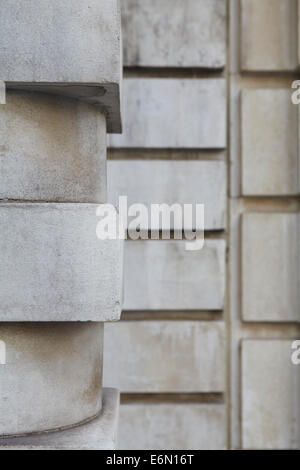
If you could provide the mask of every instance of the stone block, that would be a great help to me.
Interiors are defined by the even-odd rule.
[[[224,361],[225,347],[225,330],[223,322],[167,321],[124,321],[114,324],[105,325],[104,379],[104,385],[110,384],[125,393],[160,393],[223,392],[225,388],[225,365]],[[114,352],[116,343],[119,351]]]
[[[298,252],[298,214],[262,213],[243,214],[242,225],[242,304],[243,320],[248,321],[285,322],[294,322],[300,320],[298,290],[299,292],[298,269],[299,265]]]
[[[2,137],[0,151],[0,199],[54,202],[101,203],[106,202],[106,120],[104,115],[92,105],[88,105],[78,101],[41,93],[13,91],[7,91],[6,106],[0,106],[0,133]]]
[[[124,99],[124,130],[122,136],[110,136],[110,143],[111,147],[128,148],[211,148],[220,149],[226,147],[226,85],[224,79],[160,79],[156,78],[144,79],[126,78],[123,85]]]
[[[225,264],[225,250],[226,246],[224,240],[206,240],[202,250],[192,251],[185,251],[185,240],[142,240],[140,241],[129,241],[125,244],[124,267],[124,302],[123,309],[139,311],[148,310],[220,310],[224,308]]]
[[[244,449],[299,449],[300,436],[299,429],[299,405],[300,381],[299,366],[292,365],[291,358],[292,351],[291,347],[292,341],[286,340],[244,340],[242,344],[242,441]]]
[[[1,230],[0,249],[1,276],[0,283],[0,318],[1,322],[16,321],[105,321],[118,320],[120,316],[122,295],[122,240],[101,240],[97,238],[96,229],[100,218],[96,214],[96,209],[100,206],[93,204],[74,204],[2,203],[0,207],[0,226]]]
[[[242,190],[244,195],[249,196],[295,195],[299,193],[298,162],[298,128],[297,107],[291,103],[291,91],[287,89],[257,89],[255,90],[244,90],[242,96]]]
[[[108,165],[108,201],[118,207],[119,196],[128,196],[128,206],[136,203],[145,204],[150,212],[150,204],[194,204],[205,204],[205,230],[217,230],[224,229],[226,224],[226,163],[221,161],[151,160],[109,160]],[[161,221],[160,229],[168,228]],[[174,229],[174,221],[172,217],[170,228]],[[147,229],[146,222],[140,229]]]
[[[124,47],[124,66],[163,67],[194,67],[218,69],[224,67],[226,50],[226,3],[222,0],[171,0],[122,0],[122,27]]]

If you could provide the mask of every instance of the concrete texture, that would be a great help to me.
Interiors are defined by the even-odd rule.
[[[291,101],[291,90],[286,89],[259,90],[244,90],[242,96],[242,191],[244,195],[294,195],[299,193],[298,160],[298,109]]]
[[[6,106],[0,106],[0,133],[2,137],[0,151],[0,199],[54,202],[102,203],[106,201],[106,120],[104,115],[92,105],[87,105],[78,101],[40,93],[12,91],[7,91]]]
[[[298,64],[297,53],[297,0],[290,0],[283,2],[280,0],[240,0],[241,10],[241,69],[247,71],[286,71],[295,70]]]
[[[242,351],[242,440],[244,449],[299,449],[300,438],[299,425],[299,407],[300,377],[299,370],[291,361],[292,348],[291,348],[292,340],[243,340]]]
[[[185,251],[185,240],[143,240],[141,241],[128,241],[125,245],[124,268],[124,301],[123,310],[211,310],[221,310],[224,306],[225,264],[225,240],[206,240],[202,250],[194,251]]]
[[[0,366],[0,435],[11,435],[38,432],[70,426],[91,418],[100,412],[101,406],[103,331],[103,324],[99,323],[80,324],[54,323],[20,323],[16,324],[0,323],[0,338],[6,345],[6,364]]]
[[[110,136],[110,143],[111,147],[130,148],[214,148],[223,149],[226,145],[226,88],[224,79],[188,79],[126,78],[124,82],[124,131],[122,136]]]
[[[108,164],[108,201],[118,207],[119,196],[128,196],[128,206],[135,203],[142,203],[150,209],[151,203],[161,204],[163,203],[171,205],[175,203],[184,204],[205,204],[205,230],[219,230],[225,228],[226,218],[226,163],[221,161],[191,161],[185,160],[179,161],[169,160],[109,160]],[[161,224],[160,229],[168,228]],[[145,220],[145,225],[140,228],[147,229]],[[174,228],[173,218],[171,228]]]
[[[0,35],[1,39],[0,56],[0,68],[3,72],[1,78],[10,87],[19,87],[70,94],[100,106],[107,112],[108,132],[121,132],[120,113],[121,48],[120,30],[120,14],[118,0],[91,0],[87,3],[71,0],[36,1],[4,0],[2,7],[2,12],[0,20]]]
[[[298,227],[299,223],[298,214],[260,213],[254,214],[243,214],[242,225],[242,312],[244,321],[258,321],[275,322],[300,321],[299,308],[299,287],[298,268],[299,264],[298,251]]]
[[[103,407],[101,413],[94,419],[86,424],[63,431],[22,437],[20,438],[12,438],[0,439],[0,450],[114,450],[116,447],[119,410],[119,393],[113,389],[103,389]]]
[[[224,367],[225,341],[225,333],[224,324],[220,322],[166,321],[123,321],[115,324],[106,324],[105,329],[104,370],[104,385],[110,385],[128,393],[170,393],[223,392],[225,388],[225,371]],[[114,353],[116,344],[118,344],[118,354]]]
[[[110,321],[119,319],[121,310],[122,292],[122,252],[123,244],[122,240],[99,240],[96,235],[96,228],[100,218],[96,216],[96,209],[100,206],[92,204],[57,204],[1,203],[0,208],[0,226],[1,230],[0,251],[1,276],[0,289],[0,321]]]
[[[221,0],[122,0],[122,23],[124,50],[124,66],[163,67],[194,67],[218,69],[224,67],[226,46],[226,2]]]
[[[125,404],[120,407],[119,449],[124,450],[151,450],[155,449],[160,450],[224,450],[226,446],[226,411],[224,405],[204,404],[170,404],[166,403],[160,404]]]

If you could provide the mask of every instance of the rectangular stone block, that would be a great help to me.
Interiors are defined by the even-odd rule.
[[[33,92],[7,91],[6,105],[0,106],[0,133],[1,137],[0,156],[0,199],[31,201],[88,203],[106,203],[106,116],[93,106],[78,101],[56,96]]]
[[[128,66],[159,67],[185,67],[220,68],[225,66],[226,38],[226,2],[221,0],[122,0],[122,24],[124,48],[124,65]]]
[[[161,393],[200,392],[223,392],[225,388],[225,364],[224,360],[225,348],[225,333],[224,322],[169,321],[123,321],[119,323],[105,325],[104,376],[104,384],[119,388],[122,392]],[[117,353],[113,351],[118,344]]]
[[[108,201],[118,207],[119,202],[119,196],[128,196],[128,206],[137,203],[144,204],[150,212],[151,204],[166,204],[170,205],[177,204],[193,204],[193,208],[197,204],[205,204],[205,230],[217,230],[224,229],[226,224],[226,163],[221,161],[191,161],[143,160],[109,160],[108,165]],[[167,225],[160,219],[160,229],[169,229]],[[146,221],[140,229],[148,229]],[[171,223],[171,229],[175,228],[173,217]]]
[[[242,444],[244,449],[299,449],[300,436],[299,429],[299,412],[300,374],[299,367],[292,364],[291,359],[292,350],[291,348],[292,340],[244,340],[242,344]]]
[[[122,253],[123,241],[118,239],[114,240],[97,239],[96,229],[101,218],[96,215],[98,205],[90,204],[76,204],[0,203],[0,229],[1,233],[0,244],[0,320],[4,322],[22,321],[103,321],[118,320],[120,316],[122,295]],[[102,209],[108,206],[103,205]]]
[[[285,89],[244,90],[242,96],[242,190],[244,195],[294,195],[299,193],[298,162],[298,128],[297,107],[291,101],[291,90]]]
[[[114,132],[119,132],[121,127],[120,112],[121,48],[121,21],[118,0],[91,0],[87,3],[71,0],[47,0],[33,1],[7,0],[2,5],[0,24],[0,60],[1,80],[5,81],[8,87],[25,87],[68,94],[100,105],[107,110],[108,130]]]
[[[225,262],[225,240],[206,240],[203,250],[185,251],[185,240],[143,240],[141,241],[128,241],[125,245],[124,268],[124,302],[123,309],[136,311],[153,310],[222,310],[224,306]]]
[[[153,449],[162,450],[215,450],[226,449],[226,411],[224,405],[196,404],[122,404],[120,410],[119,445],[119,449],[124,450],[137,450],[142,449],[149,450]]]
[[[144,79],[129,78],[124,80],[124,131],[122,136],[111,136],[110,143],[111,147],[130,148],[224,148],[226,144],[226,87],[224,79],[160,79],[156,78]]]
[[[300,321],[299,308],[299,298],[298,293],[299,289],[298,272],[299,263],[298,252],[298,214],[262,213],[243,214],[242,225],[242,304],[243,320],[248,321],[287,322],[296,322]]]
[[[242,70],[249,71],[286,71],[295,70],[297,66],[297,0],[291,0],[283,2],[282,0],[240,0],[241,10],[241,64]]]

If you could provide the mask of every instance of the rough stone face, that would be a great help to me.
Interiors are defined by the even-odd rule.
[[[205,229],[216,230],[225,228],[226,206],[226,164],[221,161],[193,161],[141,160],[109,160],[108,165],[108,201],[118,207],[119,196],[128,196],[128,206],[138,202],[145,205],[150,209],[151,203],[160,204],[164,203],[171,205],[177,203],[182,204],[205,204]],[[160,229],[168,228],[161,224]],[[174,228],[173,218],[171,228]],[[147,229],[146,225],[140,228]]]
[[[199,392],[222,392],[225,388],[225,365],[224,361],[225,347],[225,335],[224,324],[220,322],[166,321],[123,321],[115,324],[106,324],[105,329],[104,372],[104,385],[108,384],[119,389],[123,392],[131,393],[158,392],[162,393]],[[119,353],[114,352],[117,343]]]
[[[0,435],[12,435],[50,430],[77,424],[94,416],[101,411],[103,328],[101,323],[86,324],[46,323],[28,323],[16,324],[0,323],[0,336],[6,347],[6,365],[0,366]]]
[[[106,202],[106,117],[93,106],[85,104],[78,101],[40,93],[13,91],[8,91],[5,106],[0,106],[0,132],[1,136],[0,159],[0,199],[54,202],[88,202],[101,203]]]
[[[94,450],[115,450],[116,444],[119,410],[119,393],[113,389],[103,389],[103,406],[100,415],[91,421],[78,427],[62,431],[36,435],[13,438],[0,439],[0,449],[3,450]]]
[[[221,310],[224,306],[225,260],[225,240],[206,240],[202,250],[194,251],[185,251],[185,240],[148,240],[146,241],[128,241],[125,246],[124,269],[124,301],[123,310]]]
[[[292,348],[291,348],[292,340],[243,340],[242,353],[242,440],[244,449],[299,449],[300,434],[299,429],[299,395],[300,377],[298,368],[291,361]]]
[[[242,70],[257,71],[267,71],[294,70],[297,66],[297,0],[291,0],[284,2],[281,0],[240,0],[241,8],[241,42],[242,46],[241,55],[241,64]]]
[[[92,204],[59,204],[1,203],[0,208],[0,226],[1,230],[0,251],[1,276],[0,283],[0,321],[105,321],[118,320],[120,316],[122,291],[122,240],[101,240],[97,238],[96,230],[100,217],[96,217],[96,209],[100,206]]]
[[[119,437],[119,449],[124,450],[137,450],[142,449],[149,450],[153,449],[164,450],[178,450],[182,449],[191,450],[217,450],[226,448],[226,411],[224,405],[206,404],[144,404],[125,404],[121,406]]]
[[[243,215],[242,224],[242,301],[243,319],[247,321],[271,321],[276,322],[300,321],[298,290],[299,292],[298,271],[299,262],[298,253],[298,214],[260,213]]]
[[[121,47],[120,32],[120,13],[117,0],[91,0],[85,3],[72,0],[34,1],[7,0],[3,2],[0,22],[0,70],[2,70],[1,80],[6,81],[8,88],[17,86],[68,94],[101,105],[108,112],[108,131],[120,132],[120,114]]]
[[[244,195],[291,195],[299,193],[298,162],[298,128],[297,107],[291,103],[291,90],[279,89],[265,90],[244,90],[242,96],[242,187]]]
[[[224,148],[226,144],[226,88],[224,79],[141,79],[129,78],[124,80],[124,131],[122,136],[111,136],[110,143],[112,147],[151,148]]]
[[[122,25],[124,48],[124,65],[129,66],[174,67],[193,67],[216,68],[224,67],[226,46],[226,2],[220,0],[122,0]]]

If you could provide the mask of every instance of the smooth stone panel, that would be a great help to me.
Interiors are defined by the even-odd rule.
[[[124,130],[122,135],[109,137],[111,147],[128,148],[213,148],[220,149],[226,147],[226,83],[224,79],[202,79],[128,78],[124,80]]]
[[[299,266],[298,249],[298,226],[299,222],[298,214],[262,213],[243,214],[242,225],[242,312],[244,321],[291,322],[300,321],[298,290],[299,292],[298,270]]]
[[[52,323],[43,324],[39,323],[28,323],[16,324],[0,323],[0,337],[6,346],[6,364],[0,366],[0,435],[13,435],[43,431],[67,427],[92,418],[101,411],[102,366],[103,346],[103,325],[99,323],[88,324]]]
[[[243,194],[248,196],[263,195],[294,195],[299,193],[298,162],[298,109],[291,101],[291,90],[285,89],[261,89],[251,90],[243,90],[242,97],[242,188]]]
[[[192,251],[185,251],[185,240],[144,240],[140,241],[128,241],[125,245],[124,270],[124,301],[123,310],[133,310],[137,311],[152,310],[220,310],[224,308],[225,275],[225,250],[226,246],[224,240],[206,240],[203,249]]]
[[[0,107],[0,132],[1,136],[0,157],[0,199],[4,199],[53,202],[102,203],[106,201],[106,120],[104,115],[93,106],[82,103],[78,101],[41,93],[8,91],[6,98],[6,105]]]
[[[87,423],[68,430],[43,434],[28,436],[20,438],[12,438],[0,439],[0,449],[3,450],[115,450],[117,443],[118,420],[119,412],[119,392],[113,389],[103,389],[103,405],[101,414],[91,421]]]
[[[218,69],[224,67],[225,63],[226,43],[226,2],[221,0],[122,0],[122,26],[124,49],[124,65],[129,66],[166,67],[193,67]]]
[[[244,340],[242,344],[242,444],[244,449],[272,449],[276,450],[285,449],[299,449],[300,437],[300,417],[299,410],[300,376],[299,366],[293,365],[291,361],[292,348],[291,348],[292,340]]]
[[[144,204],[150,210],[151,204],[194,204],[205,204],[205,230],[217,230],[224,229],[226,224],[226,163],[221,161],[192,161],[184,160],[180,161],[154,160],[108,160],[108,201],[116,206],[119,206],[119,196],[128,196],[128,206],[137,203]],[[160,229],[168,228],[160,220]],[[174,221],[172,217],[170,228],[174,228]],[[145,225],[141,229],[149,228]]]
[[[150,450],[156,449],[161,450],[226,450],[226,411],[224,405],[206,404],[170,404],[166,403],[160,404],[141,404],[122,404],[120,411],[119,449],[124,450],[137,450],[141,449]]]
[[[225,390],[225,365],[224,361],[225,347],[225,332],[224,323],[218,322],[172,321],[124,321],[114,324],[106,324],[105,329],[104,374],[104,385],[110,384],[123,392],[132,393],[222,392]],[[114,353],[116,345],[118,345],[118,352]]]
[[[108,132],[117,132],[121,131],[120,112],[120,83],[122,74],[121,45],[121,20],[118,0],[91,0],[84,2],[69,0],[43,0],[35,1],[5,0],[2,4],[0,23],[0,60],[1,80],[6,81],[8,88],[17,86],[74,95],[72,96],[92,102],[103,107],[108,114]]]
[[[96,215],[97,208],[106,209],[105,205],[99,206],[95,204],[59,204],[1,203],[0,208],[0,263],[1,267],[0,282],[0,321],[107,321],[118,320],[120,316],[122,296],[123,241],[118,239],[112,240],[97,239],[96,228],[101,218]]]
[[[290,0],[286,1],[278,0],[240,0],[241,10],[241,69],[247,71],[286,71],[295,70],[298,64],[297,39],[297,0]]]

